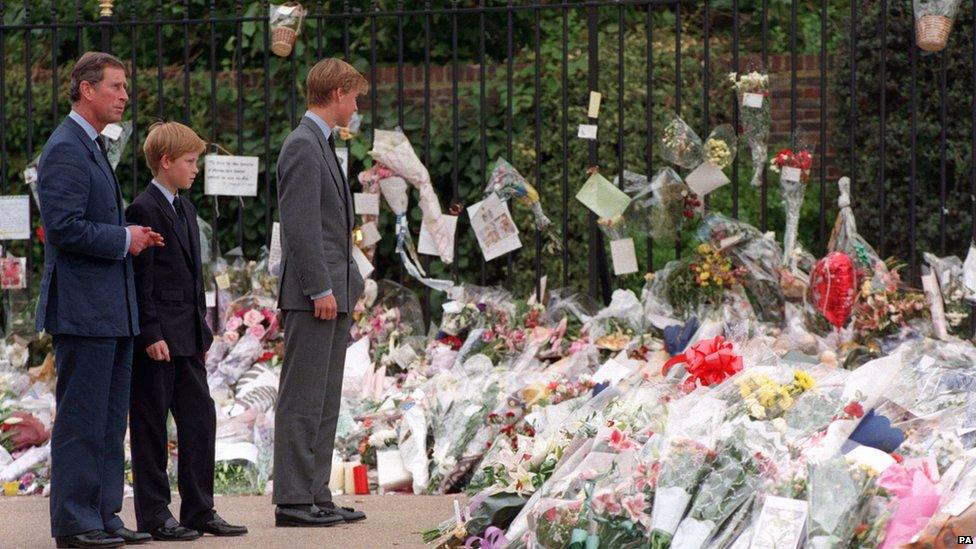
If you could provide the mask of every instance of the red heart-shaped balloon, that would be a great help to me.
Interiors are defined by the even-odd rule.
[[[817,308],[831,324],[840,329],[845,325],[850,317],[857,295],[857,276],[855,267],[850,257],[842,252],[836,251],[829,254],[817,262],[811,275],[811,282],[810,286],[813,302]]]

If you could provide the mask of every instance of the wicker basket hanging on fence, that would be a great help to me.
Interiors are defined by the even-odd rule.
[[[281,57],[288,57],[292,51],[302,27],[305,14],[305,10],[301,5],[294,2],[288,2],[283,5],[270,5],[271,49],[273,53]]]
[[[916,37],[919,48],[928,52],[938,52],[943,50],[946,46],[953,24],[954,19],[940,15],[925,15],[916,20]]]

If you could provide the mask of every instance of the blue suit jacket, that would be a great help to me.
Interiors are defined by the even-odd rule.
[[[95,337],[120,337],[137,335],[139,331],[137,301],[131,256],[123,255],[126,239],[126,230],[121,191],[113,170],[97,146],[74,120],[66,117],[47,141],[39,161],[39,191],[40,209],[46,235],[44,268],[36,314],[36,327],[49,333]]]

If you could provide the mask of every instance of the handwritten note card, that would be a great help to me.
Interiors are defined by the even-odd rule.
[[[29,199],[28,195],[12,195],[10,196],[0,196],[0,240],[24,240],[29,239],[30,235],[29,208]]]
[[[257,196],[257,191],[259,158],[255,156],[237,156],[215,155],[211,154],[205,157],[205,194],[210,195],[233,196]]]

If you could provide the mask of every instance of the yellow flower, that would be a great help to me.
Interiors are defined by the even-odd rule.
[[[808,372],[799,370],[794,372],[794,381],[797,386],[803,391],[809,390],[813,387],[815,383],[811,375]]]
[[[700,279],[703,281],[707,281],[710,277],[710,272],[707,270],[703,270],[700,274]]]
[[[710,248],[711,247],[707,244],[703,243],[697,247],[696,251],[701,254],[706,254],[709,252]]]

